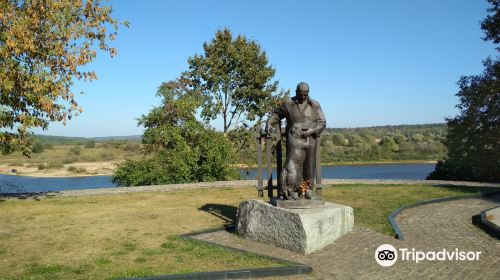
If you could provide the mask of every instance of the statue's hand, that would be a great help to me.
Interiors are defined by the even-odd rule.
[[[301,135],[302,138],[306,138],[311,136],[315,133],[310,129],[307,130],[302,132]]]

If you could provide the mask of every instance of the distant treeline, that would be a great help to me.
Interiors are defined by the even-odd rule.
[[[321,157],[323,163],[352,162],[395,161],[406,160],[437,160],[445,157],[445,148],[441,141],[444,137],[446,132],[446,124],[426,124],[424,125],[411,125],[383,126],[360,128],[328,128],[323,131],[321,139]],[[47,145],[83,145],[87,147],[93,147],[96,142],[107,146],[111,145],[116,148],[127,147],[136,142],[134,150],[138,150],[138,145],[142,136],[99,137],[95,138],[48,136],[36,135],[35,140]],[[236,163],[256,165],[256,148],[254,142],[249,147],[239,152],[237,156]]]
[[[34,135],[35,141],[41,142],[45,144],[58,145],[85,145],[90,142],[122,142],[127,141],[140,142],[142,135],[120,136],[96,137],[87,138],[83,137],[72,137],[58,136],[38,135]]]
[[[445,157],[445,148],[441,141],[444,137],[446,132],[446,124],[426,124],[424,125],[411,125],[383,126],[360,128],[328,128],[324,130],[321,139],[321,159],[323,163],[350,162],[398,161],[403,160],[436,160]],[[255,164],[256,160],[255,149],[254,144],[248,149],[240,152],[238,159],[241,163],[250,164]]]

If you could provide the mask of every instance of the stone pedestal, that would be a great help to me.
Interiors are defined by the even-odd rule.
[[[325,202],[319,205],[309,208],[288,209],[276,207],[268,203],[255,199],[242,202],[239,206],[237,216],[237,233],[241,236],[255,241],[272,244],[298,253],[308,254],[321,249],[330,244],[339,237],[352,230],[354,219],[352,207]]]
[[[275,206],[279,208],[292,209],[308,209],[322,207],[326,205],[324,201],[316,198],[312,199],[289,200],[284,200],[275,198],[271,198],[271,202],[270,200],[271,205]]]

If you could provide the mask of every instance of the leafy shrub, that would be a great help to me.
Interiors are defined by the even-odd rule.
[[[69,166],[67,169],[67,171],[72,172],[76,172],[77,168],[76,166]]]
[[[89,140],[91,141],[86,142],[84,147],[87,148],[95,148],[95,141],[93,140]]]
[[[77,169],[77,173],[86,173],[86,168],[82,167],[80,167]]]
[[[101,142],[96,145],[97,147],[108,148],[110,147],[110,145],[108,141],[104,141],[106,142]]]
[[[104,152],[100,154],[101,159],[105,161],[110,161],[114,159],[115,158],[113,154],[106,152]]]
[[[61,162],[51,161],[53,162],[49,162],[49,165],[48,163],[47,168],[52,169],[58,169],[63,168],[63,164]]]
[[[128,160],[123,163],[119,164],[112,178],[114,183],[124,186],[153,185],[160,184],[192,182],[237,179],[239,174],[230,167],[229,163],[232,159],[232,153],[230,144],[221,133],[210,130],[199,132],[198,137],[192,139],[197,139],[189,145],[179,137],[169,150],[163,151],[151,159],[139,160]]]
[[[67,155],[63,160],[63,164],[68,164],[73,163],[78,161],[78,157],[73,154],[75,153],[71,153]]]
[[[37,165],[38,170],[43,170],[47,168],[46,164],[42,163],[40,163],[39,165],[38,163],[38,167]]]
[[[32,148],[32,152],[35,153],[42,153],[44,150],[45,149],[43,143],[39,142],[41,141],[37,141],[33,144]]]
[[[130,186],[151,185],[160,184],[164,182],[168,181],[167,175],[160,172],[156,172],[159,168],[155,162],[151,160],[128,160],[118,165],[118,166],[112,177],[112,182],[124,186]]]
[[[411,136],[412,140],[414,140],[416,142],[423,142],[425,138],[426,137],[422,134],[417,133],[419,134],[414,134]]]
[[[115,149],[119,149],[123,146],[125,142],[124,141],[110,140],[108,141],[106,141],[101,144],[102,147]]]
[[[79,146],[74,146],[70,148],[69,151],[71,153],[75,155],[80,155],[81,151],[81,147]]]
[[[75,173],[86,173],[86,169],[82,167],[70,166],[67,169],[67,171]]]
[[[136,152],[140,150],[140,144],[135,142],[128,142],[123,146],[123,150],[125,151]]]
[[[98,154],[84,154],[80,156],[81,161],[88,162],[95,162],[99,160],[99,158]]]
[[[331,140],[333,144],[338,146],[342,146],[346,145],[346,141],[347,142],[345,138],[342,134],[338,133],[333,133],[331,136]]]
[[[147,159],[137,160],[128,160],[118,166],[112,178],[113,182],[125,186],[191,182],[223,180],[237,178],[239,174],[230,166],[234,159],[231,144],[223,134],[207,127],[196,119],[195,114],[199,100],[195,95],[188,94],[183,91],[183,87],[175,83],[165,83],[160,88],[158,94],[163,96],[163,106],[155,108],[147,115],[139,118],[139,124],[146,127],[142,140],[144,146],[143,151]]]

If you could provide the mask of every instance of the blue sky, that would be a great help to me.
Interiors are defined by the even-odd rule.
[[[482,59],[495,54],[494,47],[488,42],[484,42],[480,22],[486,15],[487,4],[486,0],[451,0],[311,1],[152,1],[117,0],[110,1],[116,18],[130,22],[130,28],[120,28],[117,40],[111,44],[118,49],[118,55],[112,59],[107,55],[102,55],[88,67],[97,71],[99,79],[93,83],[75,82],[74,92],[85,91],[77,99],[84,110],[82,114],[68,122],[66,126],[56,123],[50,125],[48,130],[34,132],[50,135],[95,137],[142,134],[143,128],[137,126],[137,118],[159,104],[159,99],[155,97],[156,90],[162,82],[174,79],[187,68],[187,57],[202,53],[202,44],[212,39],[217,30],[226,27],[239,34],[258,41],[267,54],[270,64],[276,68],[275,79],[280,80],[280,87],[293,90],[298,82],[305,81],[310,84],[310,95],[321,103],[327,119],[327,127],[361,127],[382,125],[437,123],[457,114],[457,80],[462,76],[482,73]],[[217,121],[211,124],[221,130],[221,122]]]

